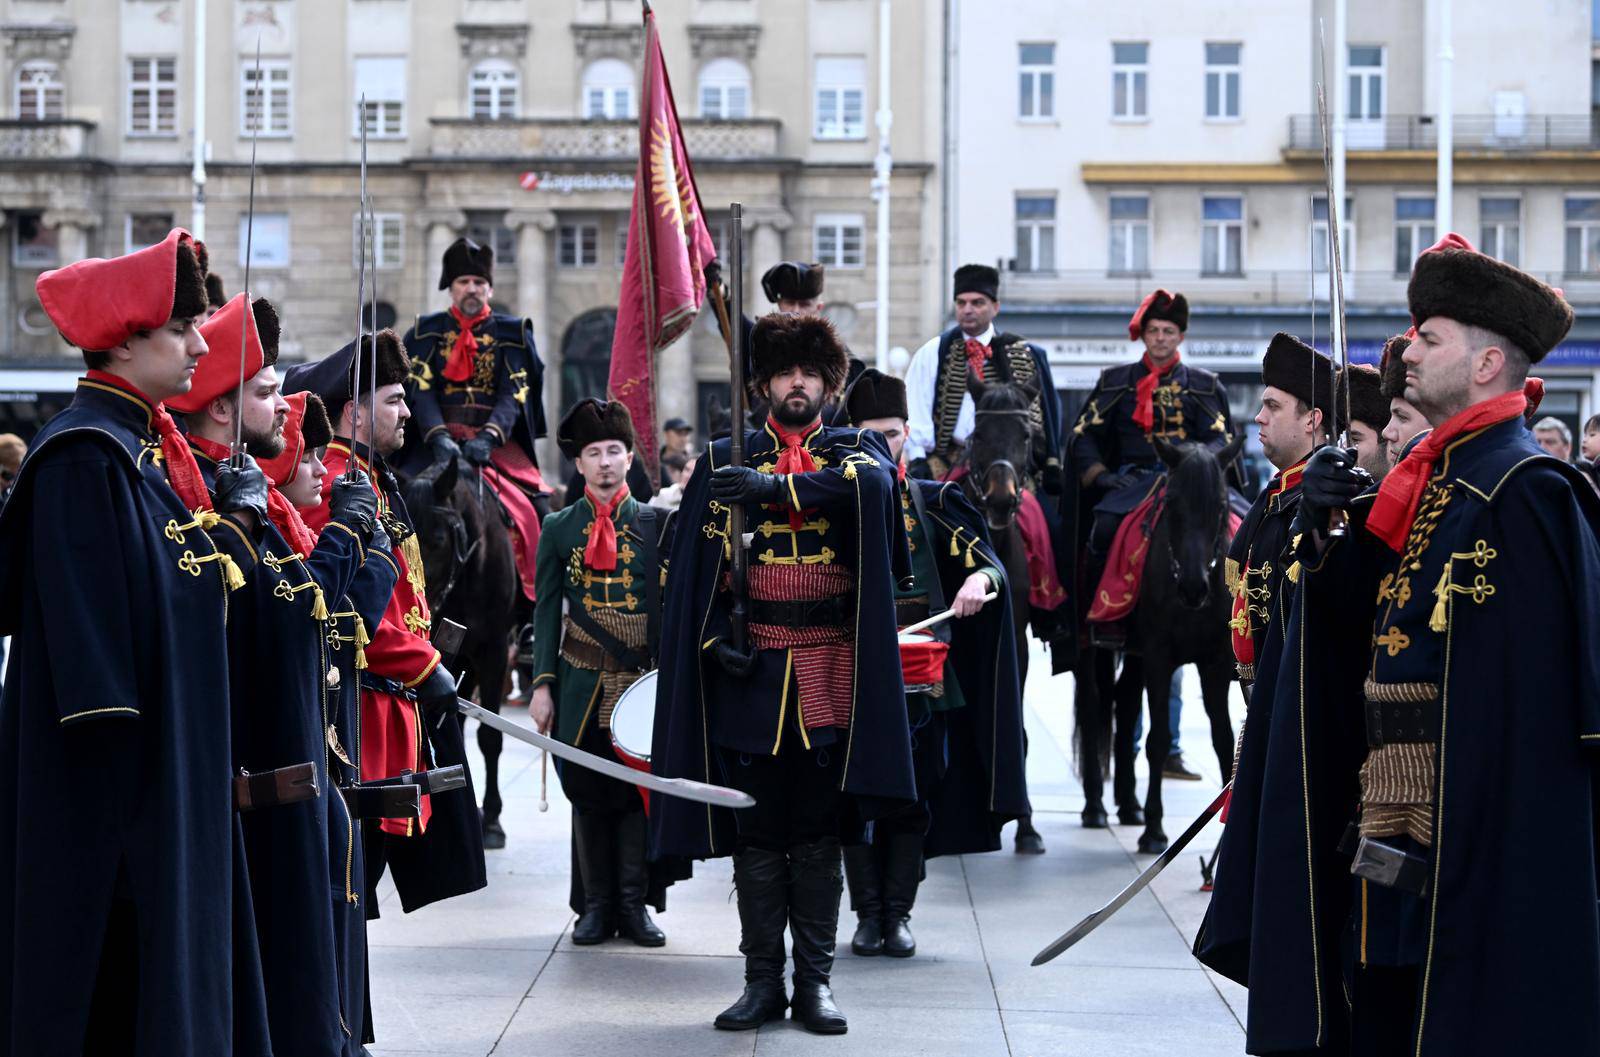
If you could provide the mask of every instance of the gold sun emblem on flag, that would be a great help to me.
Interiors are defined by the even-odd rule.
[[[654,201],[661,212],[662,217],[675,223],[687,242],[691,225],[695,218],[692,202],[692,191],[686,175],[677,170],[672,147],[672,138],[663,118],[657,118],[655,125],[652,190]]]

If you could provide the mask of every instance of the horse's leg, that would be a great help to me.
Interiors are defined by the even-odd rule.
[[[1137,795],[1135,764],[1137,749],[1135,737],[1144,694],[1142,661],[1138,657],[1125,656],[1121,675],[1114,678],[1114,654],[1107,651],[1106,672],[1102,685],[1104,695],[1114,702],[1114,789],[1120,825],[1144,825],[1145,817]]]
[[[1014,629],[1019,671],[1019,684],[1025,691],[1028,666],[1027,620],[1028,616],[1028,572],[1020,534],[1014,525],[1007,531],[1006,539],[1002,543],[1002,554],[1012,594]],[[1030,814],[1018,818],[1014,842],[1015,851],[1019,854],[1041,855],[1046,851],[1042,838],[1033,825]],[[1024,756],[1026,760],[1028,740],[1024,730]]]
[[[1097,673],[1101,651],[1093,651],[1081,658],[1074,674],[1075,688],[1075,717],[1077,749],[1085,802],[1081,824],[1086,828],[1104,828],[1109,824],[1103,798],[1104,778],[1100,752],[1105,700],[1099,689]]]
[[[1228,660],[1225,656],[1201,666],[1200,675],[1204,705],[1210,724],[1213,746],[1217,756],[1224,784],[1231,779],[1235,745],[1229,710],[1229,701],[1232,682],[1232,674]]]
[[[1166,658],[1147,653],[1144,659],[1144,681],[1150,721],[1146,734],[1146,756],[1149,767],[1148,786],[1145,806],[1146,824],[1138,842],[1138,851],[1146,853],[1159,853],[1167,848],[1168,840],[1163,828],[1162,775],[1171,744],[1170,722],[1170,685],[1174,667]]]
[[[485,768],[482,816],[485,849],[505,848],[506,836],[499,820],[503,807],[498,780],[499,761],[503,744],[502,732],[480,723],[477,738]],[[501,709],[506,671],[506,653],[503,637],[490,634],[475,652],[473,666],[479,686],[480,703],[485,709],[498,715]]]

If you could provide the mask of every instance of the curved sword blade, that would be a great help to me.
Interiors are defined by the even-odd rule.
[[[1199,817],[1132,882],[1103,907],[1087,916],[1078,924],[1040,951],[1030,964],[1036,967],[1052,960],[1090,934],[1146,888],[1188,845],[1222,808],[1232,785],[1231,780]]]

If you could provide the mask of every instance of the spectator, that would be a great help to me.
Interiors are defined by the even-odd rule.
[[[1600,459],[1600,413],[1590,417],[1586,422],[1583,429],[1581,444],[1581,451],[1582,457],[1592,463]]]
[[[662,468],[663,478],[668,482],[650,501],[650,505],[669,510],[676,510],[681,502],[683,491],[688,480],[693,471],[695,460],[678,451],[666,451],[662,457]]]
[[[1533,427],[1534,438],[1542,449],[1564,462],[1570,463],[1572,459],[1572,438],[1570,428],[1559,419],[1552,416],[1547,416],[1537,421]]]
[[[662,465],[660,485],[664,488],[674,483],[669,474],[666,461],[669,455],[677,454],[686,459],[691,456],[690,445],[693,434],[693,427],[681,417],[674,417],[667,420],[662,428],[663,444],[660,451]]]

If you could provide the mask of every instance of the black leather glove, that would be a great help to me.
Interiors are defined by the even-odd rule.
[[[754,667],[756,656],[754,647],[748,648],[745,652],[741,652],[725,639],[719,639],[712,648],[714,658],[728,675],[741,679],[748,677]]]
[[[461,448],[461,452],[472,465],[481,467],[489,464],[495,445],[492,438],[483,433],[479,433],[464,444]]]
[[[461,448],[448,432],[441,429],[430,436],[428,440],[428,446],[436,463],[450,461],[461,454]]]
[[[1329,528],[1331,511],[1346,509],[1353,498],[1372,485],[1372,476],[1356,465],[1356,449],[1341,449],[1333,445],[1327,445],[1317,450],[1310,458],[1303,473],[1300,506],[1307,525],[1314,530],[1325,534]]]
[[[736,466],[724,466],[716,469],[711,476],[710,488],[713,498],[724,503],[751,503],[774,504],[779,503],[783,487],[782,479],[776,475],[762,473],[748,467]]]
[[[457,693],[457,681],[453,674],[441,662],[426,679],[415,688],[418,704],[426,711],[431,713],[447,709],[454,712]]]
[[[1038,477],[1041,490],[1046,494],[1052,496],[1059,496],[1063,493],[1062,476],[1063,470],[1059,464],[1050,463],[1045,466]]]
[[[337,479],[331,489],[329,506],[331,518],[369,538],[378,515],[378,498],[372,487],[371,481],[364,472],[357,471],[353,480],[342,475]]]
[[[372,524],[372,531],[367,543],[368,549],[377,549],[392,553],[393,549],[392,541],[383,527],[381,518],[374,517]]]
[[[230,461],[220,464],[215,478],[214,507],[219,514],[226,514],[252,511],[263,522],[268,518],[267,509],[269,484],[265,475],[251,455],[244,454],[241,466],[235,467]]]
[[[722,272],[720,262],[714,259],[704,266],[703,273],[708,290],[713,289],[721,285],[722,281]]]

